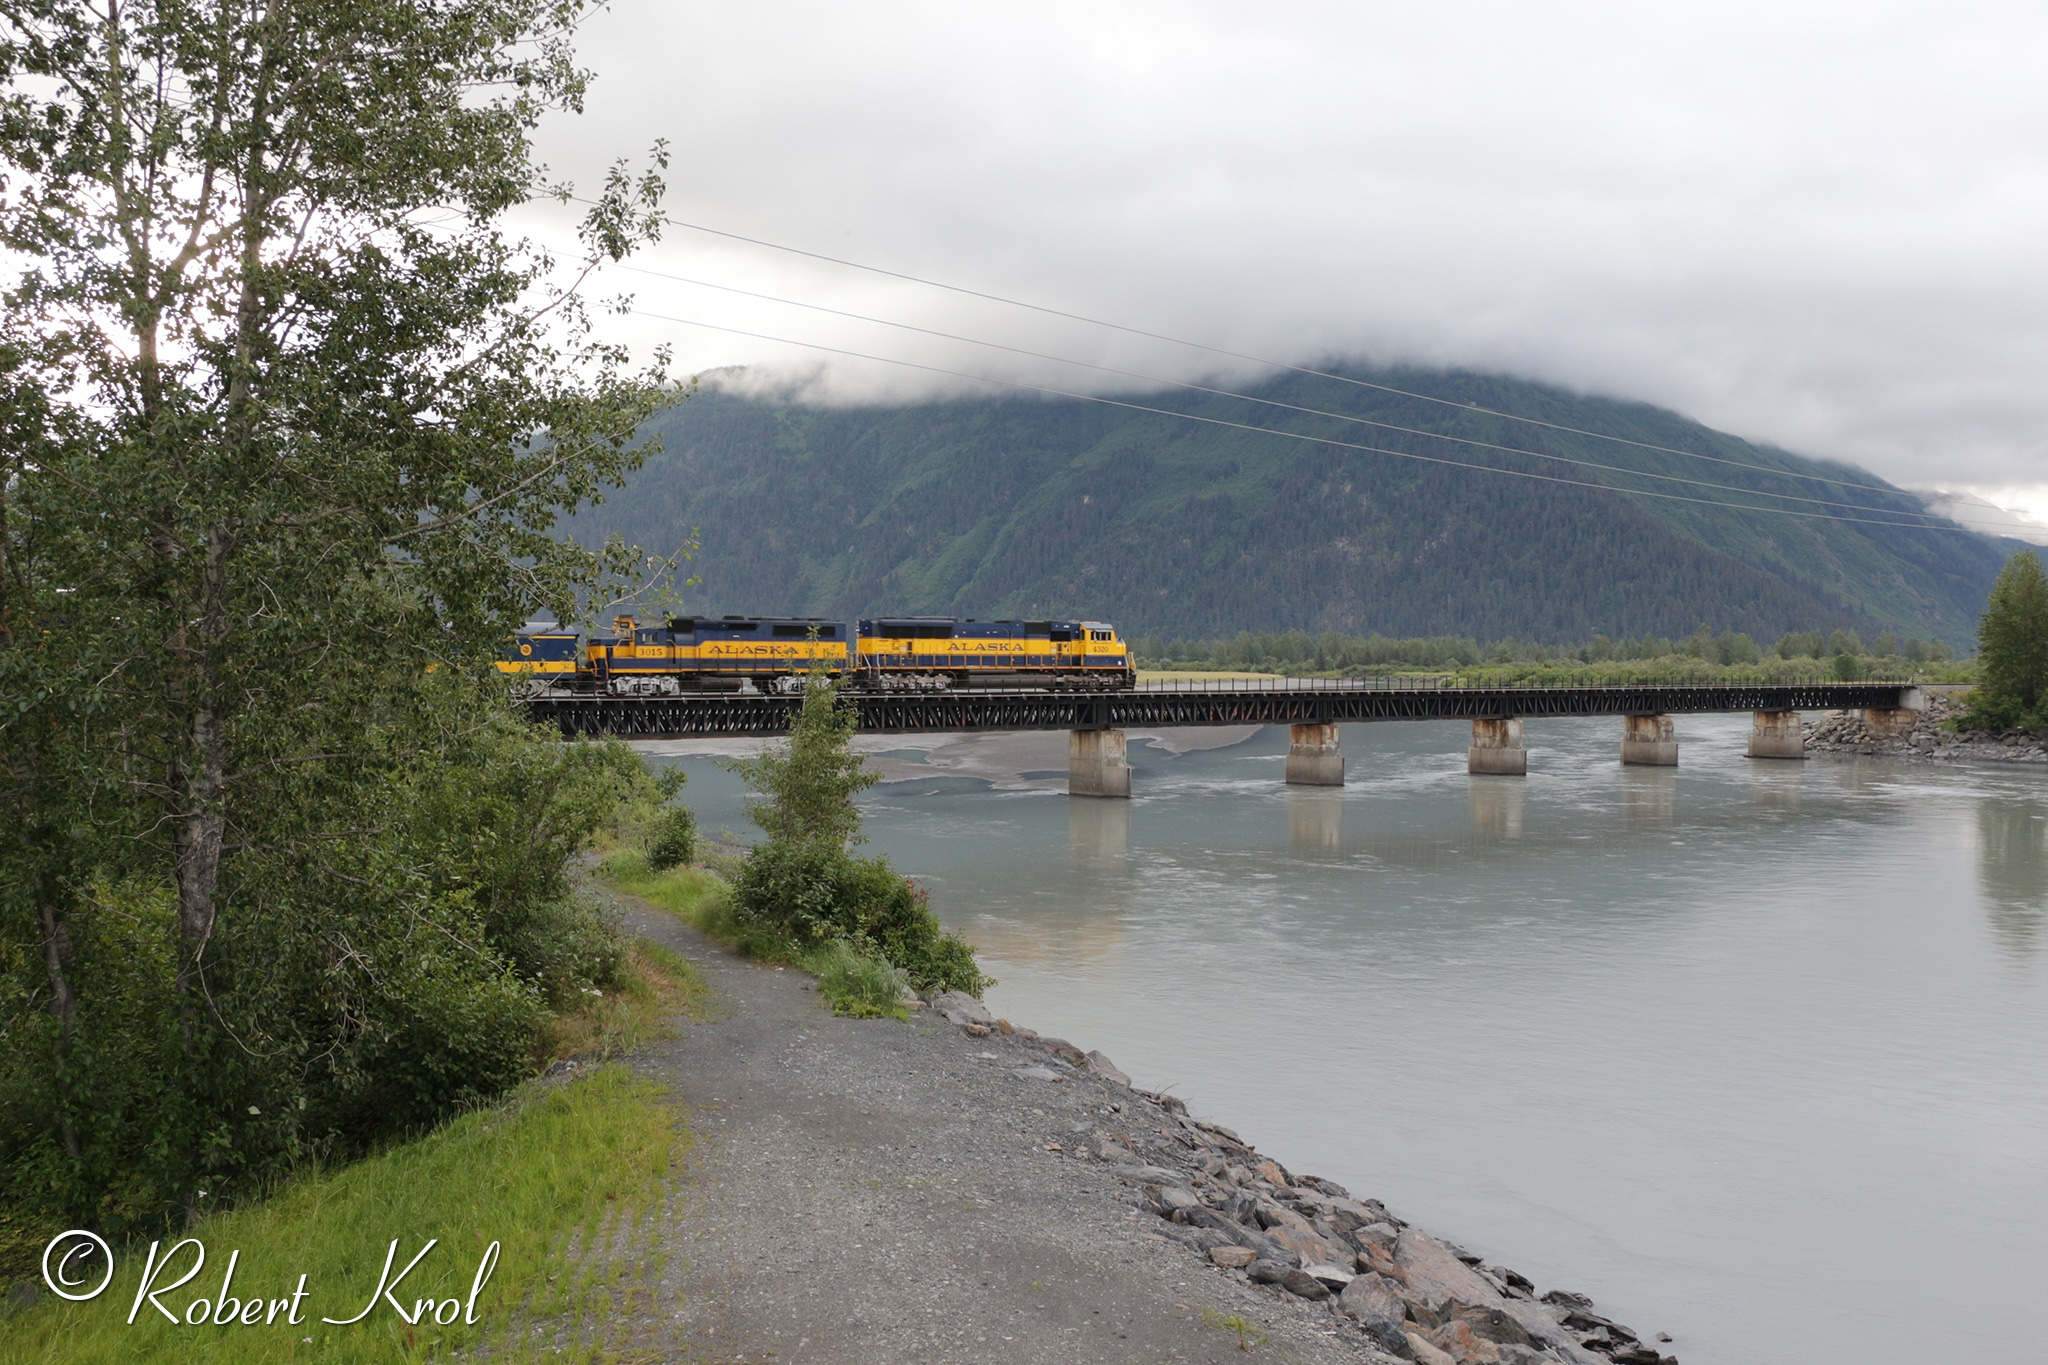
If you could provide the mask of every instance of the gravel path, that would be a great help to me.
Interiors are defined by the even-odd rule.
[[[655,1233],[659,1283],[622,1322],[629,1360],[828,1362],[832,1365],[1075,1365],[1234,1361],[1253,1356],[1312,1365],[1410,1360],[1436,1365],[1678,1365],[1575,1294],[1545,1295],[1512,1271],[1488,1266],[1333,1184],[1286,1171],[1222,1128],[1189,1119],[1177,1104],[1130,1088],[1104,1057],[1022,1031],[1006,1036],[974,1000],[946,995],[906,1022],[833,1017],[806,974],[740,960],[667,915],[613,896],[625,928],[693,959],[713,996],[709,1016],[631,1054],[630,1065],[669,1086],[686,1108],[698,1139],[682,1189]]]
[[[626,928],[692,958],[711,989],[714,1016],[633,1054],[631,1065],[673,1087],[699,1136],[678,1215],[667,1224],[663,1282],[633,1334],[658,1359],[721,1361],[948,1363],[1226,1362],[1244,1359],[1236,1332],[1211,1323],[1237,1313],[1264,1335],[1252,1354],[1274,1360],[1353,1363],[1370,1358],[1328,1309],[1233,1281],[1151,1230],[1159,1220],[1122,1202],[1127,1189],[1110,1175],[1045,1149],[1075,1128],[1127,1128],[1145,1106],[1129,1091],[1084,1073],[1054,1083],[1012,1074],[1044,1057],[1017,1038],[969,1038],[940,1019],[857,1021],[831,1016],[803,974],[739,960],[663,913],[623,905]]]

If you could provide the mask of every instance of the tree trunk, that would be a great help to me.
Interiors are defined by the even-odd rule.
[[[38,897],[46,972],[52,993],[50,1011],[58,1026],[56,1079],[61,1092],[69,1089],[69,1066],[74,1048],[76,1029],[76,997],[68,976],[70,949],[67,928],[57,909],[59,891],[54,874],[45,872]],[[56,1113],[60,1137],[67,1154],[76,1161],[80,1154],[80,1146],[65,1094],[59,1095]]]
[[[204,950],[215,930],[217,888],[226,822],[226,736],[219,707],[218,646],[226,632],[225,589],[230,537],[225,528],[217,525],[209,531],[200,593],[197,648],[190,651],[191,708],[180,794],[183,810],[173,829],[181,940],[177,986],[187,1054],[195,1047]]]

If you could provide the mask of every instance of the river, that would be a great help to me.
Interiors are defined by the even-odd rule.
[[[1679,770],[1622,769],[1618,720],[1529,722],[1527,779],[1466,775],[1463,727],[1440,723],[1345,726],[1348,785],[1341,790],[1284,787],[1285,728],[1132,739],[1133,801],[1066,797],[1063,735],[1008,736],[888,755],[889,780],[865,798],[871,845],[930,886],[935,910],[980,948],[996,1013],[1106,1052],[1143,1087],[1169,1090],[1294,1168],[1334,1179],[1539,1284],[1581,1291],[1691,1365],[2042,1359],[2039,1289],[2048,1261],[2048,774],[1823,757],[1801,764],[1744,759],[1748,716],[1679,718]],[[706,827],[747,830],[734,781],[700,747],[650,744],[691,773],[688,796]]]

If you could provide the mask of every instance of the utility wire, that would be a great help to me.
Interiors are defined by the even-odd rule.
[[[994,385],[1225,428],[1463,469],[1500,474],[1531,480],[1633,496],[1790,517],[1971,534],[1959,526],[1902,522],[1780,507],[1756,506],[1649,490],[1618,488],[1611,484],[1486,465],[1351,442],[1162,408],[1130,401],[970,373],[927,364],[881,356],[749,330],[635,309],[637,316]]]
[[[1506,420],[1648,450],[1768,472],[1775,472],[1767,466],[1560,424],[1373,382],[1334,372],[1283,362],[1017,299],[686,221],[663,213],[662,218],[668,225],[900,280],[928,287],[1285,371],[1325,379]],[[1883,494],[1900,491],[1881,485],[1835,480],[1845,485]]]
[[[1776,492],[1617,466],[1587,459],[1505,445],[1266,398],[1188,381],[1176,380],[877,317],[644,267],[624,265],[625,270],[648,276],[929,336],[1159,385],[1493,451],[1553,461],[1645,479],[1808,504],[1951,521],[1929,511],[1874,507],[1869,504]],[[1844,482],[1725,460],[1750,470],[1787,479],[1804,479],[1819,483]],[[1851,482],[1848,487],[1869,487]]]

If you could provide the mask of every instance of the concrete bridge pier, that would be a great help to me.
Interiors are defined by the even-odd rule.
[[[1620,747],[1620,762],[1625,765],[1672,767],[1678,766],[1678,748],[1671,717],[1666,714],[1625,715],[1623,737]]]
[[[1926,705],[1924,694],[1919,687],[1902,689],[1899,706],[1895,708],[1870,708],[1863,711],[1866,728],[1872,735],[1889,736],[1908,732],[1913,728]]]
[[[1069,750],[1069,794],[1075,796],[1129,798],[1131,793],[1131,770],[1127,761],[1127,739],[1124,731],[1111,729],[1071,730]]]
[[[1291,724],[1291,739],[1286,768],[1286,783],[1295,785],[1340,787],[1344,785],[1344,760],[1341,752],[1339,726],[1332,723]]]
[[[1754,758],[1764,758],[1804,760],[1805,754],[1799,711],[1756,711],[1754,715],[1753,731],[1748,741],[1747,756]]]
[[[1468,772],[1472,774],[1527,775],[1527,752],[1524,746],[1522,721],[1518,718],[1491,718],[1472,720],[1472,742],[1468,750]]]

